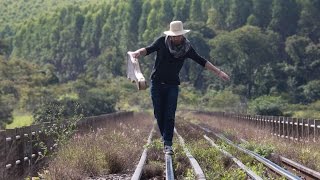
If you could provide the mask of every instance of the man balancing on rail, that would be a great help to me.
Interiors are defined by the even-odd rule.
[[[183,65],[185,59],[189,58],[212,72],[225,81],[230,80],[230,77],[224,72],[199,55],[192,46],[190,42],[184,35],[190,31],[183,28],[183,23],[180,21],[172,21],[170,24],[170,30],[164,32],[165,36],[160,37],[157,39],[150,45],[144,48],[141,48],[133,52],[132,55],[135,58],[148,55],[156,51],[157,55],[151,76],[151,85],[150,89],[154,110],[154,115],[157,121],[158,125],[164,144],[164,152],[169,155],[173,155],[172,145],[173,133],[174,131],[175,115],[180,82],[179,73]]]

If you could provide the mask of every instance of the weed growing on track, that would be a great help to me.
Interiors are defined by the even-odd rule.
[[[274,149],[273,145],[269,144],[256,144],[248,142],[245,142],[241,144],[241,146],[249,150],[259,154],[261,156],[266,158],[270,158],[272,153],[273,153],[275,148]]]
[[[184,151],[182,146],[179,143],[178,139],[175,136],[174,138],[174,142],[176,142],[173,146],[175,153],[173,157],[173,168],[175,172],[175,179],[180,180],[191,180],[196,179],[195,176],[194,172],[186,155]]]
[[[159,177],[161,177],[163,174],[164,163],[163,162],[155,161],[149,161],[148,164],[146,164],[143,170],[143,174],[141,178],[141,180],[145,180],[154,178]]]
[[[155,178],[160,177],[163,175],[164,169],[164,164],[163,151],[162,153],[163,148],[163,144],[160,138],[160,134],[158,130],[157,129],[153,137],[153,141],[147,146],[144,146],[148,148],[147,161],[143,169],[143,174],[142,172],[141,180],[145,180]]]
[[[83,179],[90,176],[95,176],[103,174],[108,174],[132,172],[140,157],[143,145],[145,144],[150,130],[152,126],[152,122],[149,116],[135,115],[133,119],[129,119],[113,121],[110,121],[107,127],[82,135],[78,134],[72,137],[72,139],[58,150],[55,155],[55,158],[50,161],[46,169],[40,173],[41,177],[48,179]]]
[[[154,139],[148,147],[148,160],[155,161],[161,161],[159,160],[163,161],[163,156],[162,158],[163,152],[162,153],[163,148],[163,144],[160,138],[158,137],[155,139]]]
[[[246,174],[240,169],[235,165],[231,159],[223,155],[219,150],[215,148],[210,146],[207,141],[202,139],[197,142],[193,141],[192,143],[188,144],[188,148],[190,148],[192,153],[197,160],[204,171],[207,179],[246,179]]]
[[[236,148],[232,146],[221,140],[220,140],[216,142],[218,143],[220,147],[228,152],[238,159],[250,169],[258,175],[264,179],[275,179],[272,174],[268,174],[268,169],[261,163],[256,160],[250,156],[240,151]]]
[[[165,158],[164,160],[165,155],[163,151],[164,146],[162,140],[161,140],[159,131],[157,131],[155,135],[154,139],[148,147],[148,156],[146,165],[145,165],[141,179],[143,180],[148,179],[152,179],[156,178],[160,179],[163,178],[164,173],[165,169]],[[175,153],[172,157],[173,163],[173,167],[174,171],[175,179],[180,180],[191,180],[195,179],[195,176],[188,160],[184,152],[182,147],[179,145],[178,140],[175,136],[173,140],[174,141],[173,148]]]
[[[184,121],[181,121],[182,118],[178,118],[177,129],[181,135],[185,140],[187,144],[187,146],[191,153],[197,160],[199,164],[204,172],[207,179],[247,179],[245,172],[244,172],[233,163],[231,159],[223,155],[219,150],[215,148],[210,146],[208,142],[204,140],[202,131]]]

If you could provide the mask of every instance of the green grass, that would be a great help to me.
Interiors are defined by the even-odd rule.
[[[6,125],[6,129],[12,129],[20,127],[27,126],[31,125],[33,121],[33,118],[31,114],[26,114],[14,113],[13,118],[13,122],[10,124]]]

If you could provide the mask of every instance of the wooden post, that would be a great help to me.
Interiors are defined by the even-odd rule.
[[[315,128],[316,130],[315,135],[315,139],[316,143],[318,140],[320,143],[320,137],[319,139],[320,133],[320,120],[318,119],[316,119],[315,122]]]
[[[281,137],[281,116],[279,116],[278,119],[278,137]]]
[[[290,126],[290,136],[293,141],[294,139],[294,133],[293,128],[294,122],[294,118],[290,118],[291,121]]]
[[[289,132],[289,138],[292,140],[294,140],[294,130],[293,132],[294,128],[293,130],[294,124],[294,119],[293,118],[289,118],[289,130],[288,128]]]
[[[272,115],[270,120],[271,122],[270,121],[271,125],[271,134],[273,135],[274,128],[274,124],[273,123],[274,119]]]
[[[296,140],[299,141],[299,132],[300,130],[299,125],[300,121],[299,123],[299,118],[296,118],[295,124],[296,126]]]
[[[287,118],[283,117],[282,116],[281,122],[282,128],[282,132],[281,137],[285,138],[285,119]]]
[[[282,132],[281,137],[284,138],[285,138],[285,129],[286,117],[283,117],[282,115],[282,122],[281,120],[282,128]]]
[[[305,122],[303,118],[302,121],[302,129],[301,127],[302,131],[302,134],[301,139],[304,140],[305,136],[305,132],[304,128],[305,130],[304,126],[304,122]]]
[[[278,128],[277,123],[277,117],[275,116],[273,117],[274,123],[274,131],[273,131],[275,136],[276,134],[277,136],[277,130],[278,132],[277,126]]]
[[[262,129],[262,116],[260,114],[258,117],[258,122],[259,120],[258,124],[259,122],[259,128]]]
[[[24,145],[24,153],[23,151],[24,157],[24,168],[25,172],[30,173],[31,169],[30,168],[31,158],[32,150],[31,137],[32,139],[31,130],[31,126],[27,126],[29,127],[25,127],[23,131]]]
[[[310,124],[310,120],[308,117],[307,121],[307,125],[306,123],[307,129],[307,142],[311,141],[310,140],[310,127],[311,129]]]
[[[316,136],[316,129],[317,127],[316,126],[315,119],[312,120],[313,136],[313,142],[315,142]]]
[[[268,128],[269,131],[271,131],[271,125],[270,120],[271,120],[270,116],[266,116],[266,122],[265,127]]]
[[[257,117],[258,116],[254,115],[252,116],[251,117],[251,121],[256,128],[257,126]]]
[[[282,120],[283,124],[283,138],[286,138],[286,128],[287,118],[285,117],[283,117],[283,122]]]
[[[299,117],[298,122],[298,133],[299,131],[298,136],[298,141],[300,141],[302,139],[303,135],[303,119],[300,119]]]
[[[290,119],[288,116],[286,119],[286,138],[289,139],[290,139],[290,132],[288,131],[290,131],[289,127],[290,123]]]
[[[31,159],[30,160],[30,170],[31,174],[33,172],[37,157],[38,157],[38,147],[36,147],[37,141],[38,132],[40,128],[40,125],[35,125],[31,126],[31,136],[30,134],[31,147],[32,147],[30,155]]]
[[[23,144],[23,140],[21,136],[21,130],[22,132],[21,128],[16,128],[15,140],[17,149],[16,154],[17,152],[15,161],[16,165],[16,175],[20,177],[22,177],[24,172],[23,165],[22,167],[23,161],[23,151],[24,153]]]
[[[286,119],[285,122],[285,138],[288,139],[289,139],[289,133],[288,129],[289,123],[289,118],[288,117],[284,118]]]
[[[270,131],[271,131],[271,127],[270,118],[271,120],[270,116],[266,116],[266,122],[265,127]]]
[[[282,115],[281,125],[282,123],[282,132],[281,137],[284,138],[285,138],[285,123],[286,117],[283,117]]]
[[[16,167],[15,163],[17,156],[17,148],[15,140],[16,130],[14,129],[7,129],[6,132],[6,142],[5,149],[6,149],[5,153],[6,159],[5,157],[6,168],[4,177],[5,179],[14,177],[15,179],[15,173]]]
[[[1,179],[5,179],[4,177],[5,169],[6,161],[5,163],[6,155],[6,151],[5,146],[6,148],[6,143],[5,130],[0,130],[0,168],[1,166],[0,171],[0,177]]]

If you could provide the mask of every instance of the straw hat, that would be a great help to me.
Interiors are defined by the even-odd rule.
[[[183,23],[180,21],[172,21],[170,24],[170,30],[168,31],[166,31],[163,33],[169,36],[177,36],[182,35],[189,32],[191,30],[184,30],[183,27]]]

